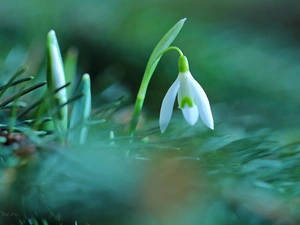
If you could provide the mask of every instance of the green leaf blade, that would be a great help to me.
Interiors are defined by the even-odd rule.
[[[155,63],[156,59],[162,51],[169,47],[171,44],[175,39],[179,33],[183,26],[186,20],[186,18],[184,18],[177,22],[163,37],[156,46],[153,51],[148,62],[149,65],[157,64],[158,62]]]
[[[88,74],[84,74],[80,82],[77,90],[77,94],[82,94],[83,96],[75,102],[71,115],[70,119],[70,123],[68,133],[68,139],[73,143],[80,144],[84,144],[87,136],[88,130],[88,125],[87,125],[90,119],[91,111],[91,90],[90,77]]]

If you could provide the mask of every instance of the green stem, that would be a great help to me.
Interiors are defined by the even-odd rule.
[[[171,46],[167,48],[159,53],[155,60],[156,60],[161,57],[162,57],[163,54],[171,50],[175,50],[180,54],[178,55],[183,56],[183,55],[182,51],[177,47],[175,46]]]
[[[175,50],[180,54],[178,55],[183,56],[182,52],[178,47],[174,46],[170,46],[159,53],[156,58],[152,61],[147,63],[152,63],[154,64],[150,67],[147,65],[146,69],[144,73],[143,77],[137,96],[132,116],[129,131],[129,136],[133,136],[137,126],[140,114],[140,113],[142,109],[146,94],[149,82],[154,72],[154,70],[163,54],[171,50]]]

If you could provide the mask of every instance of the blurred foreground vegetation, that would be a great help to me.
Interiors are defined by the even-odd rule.
[[[53,28],[58,36],[63,56],[66,56],[70,47],[75,47],[79,53],[77,73],[79,77],[86,71],[92,76],[93,107],[96,119],[105,119],[105,122],[91,127],[87,143],[83,146],[61,145],[30,134],[30,139],[40,149],[27,158],[18,158],[13,152],[13,146],[0,146],[0,220],[5,224],[158,224],[182,225],[245,224],[300,224],[299,150],[299,109],[300,98],[298,92],[300,80],[299,52],[300,4],[296,1],[223,1],[219,0],[209,1],[137,1],[133,0],[113,1],[53,1],[49,2],[2,0],[0,4],[0,82],[3,86],[22,65],[29,67],[23,76],[35,76],[37,82],[45,79],[45,38],[48,31]],[[148,59],[156,43],[175,22],[184,17],[188,20],[175,41],[189,58],[191,71],[209,96],[216,124],[214,131],[210,131],[199,122],[193,127],[188,127],[176,105],[170,126],[165,134],[160,134],[158,126],[159,107],[168,88],[177,76],[177,58],[171,53],[163,57],[149,87],[140,126],[132,143],[126,135],[132,106]],[[42,93],[37,89],[35,93],[24,97],[23,102],[30,102]],[[9,113],[1,109],[0,124],[9,121]],[[109,134],[114,131],[114,138]]]

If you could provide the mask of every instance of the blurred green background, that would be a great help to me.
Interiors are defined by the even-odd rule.
[[[195,181],[202,191],[197,190],[196,198],[197,206],[189,208],[182,208],[178,217],[168,217],[169,221],[161,224],[183,224],[187,216],[190,220],[189,224],[234,224],[299,224],[299,173],[299,115],[300,97],[299,93],[300,73],[300,2],[295,0],[199,0],[159,0],[149,1],[127,0],[98,1],[60,0],[45,1],[31,0],[0,0],[0,72],[3,79],[10,77],[25,62],[29,67],[27,75],[44,75],[46,34],[54,28],[64,57],[70,47],[77,47],[79,54],[77,74],[90,73],[92,80],[93,104],[95,108],[125,95],[124,102],[129,105],[133,104],[150,54],[161,37],[179,20],[186,17],[187,21],[174,42],[189,59],[191,72],[204,89],[210,100],[215,121],[215,131],[209,131],[200,121],[191,129],[182,118],[180,110],[176,110],[166,134],[160,134],[158,130],[159,109],[164,95],[177,76],[177,53],[168,53],[162,59],[150,83],[143,111],[147,126],[138,135],[147,137],[129,146],[138,162],[98,164],[96,156],[92,169],[96,182],[91,184],[91,189],[102,185],[95,168],[105,172],[116,167],[114,179],[110,180],[110,172],[100,175],[108,178],[113,198],[117,199],[117,207],[112,203],[112,209],[119,209],[119,196],[125,197],[128,204],[127,194],[135,191],[132,186],[146,195],[141,204],[155,213],[169,211],[169,204],[180,203],[180,193],[169,196],[163,190],[178,185]],[[108,132],[115,128],[106,123],[103,129],[92,128],[91,136],[98,141],[91,144],[94,150],[111,148]],[[129,143],[117,134],[116,151],[127,149]],[[159,224],[143,216],[131,224]],[[157,154],[162,161],[150,163],[150,169],[144,167],[148,158]],[[167,196],[158,207],[151,196]],[[83,154],[82,164],[89,164],[92,156]],[[62,175],[66,168],[52,172],[52,166],[49,173]],[[194,194],[184,184],[182,193]],[[104,161],[110,157],[101,152],[99,157]],[[125,194],[114,184],[126,186]],[[136,179],[138,184],[127,184],[128,179]],[[159,187],[152,192],[148,188],[155,184]],[[179,164],[168,164],[170,157]],[[72,162],[66,171],[74,171]],[[129,168],[127,174],[123,175],[124,168]],[[49,192],[48,198],[57,195]],[[125,204],[130,213],[134,211]],[[160,171],[172,171],[165,174]],[[90,179],[84,179],[89,185]],[[178,215],[175,209],[172,215]],[[66,198],[73,198],[71,193]],[[126,119],[120,116],[117,120]],[[57,163],[63,168],[63,163]]]
[[[125,94],[133,102],[141,80],[147,60],[156,44],[169,28],[182,18],[187,17],[187,21],[182,31],[174,42],[188,56],[192,73],[206,91],[210,99],[217,124],[227,122],[240,124],[245,127],[254,128],[262,126],[286,126],[297,127],[299,120],[297,109],[299,105],[298,87],[300,68],[298,64],[299,54],[299,38],[300,4],[296,1],[272,1],[264,0],[238,1],[230,0],[196,1],[192,0],[180,1],[139,1],[135,0],[91,1],[66,0],[40,1],[28,0],[24,1],[2,0],[0,8],[0,59],[3,68],[5,56],[13,49],[20,54],[20,58],[16,57],[11,64],[17,68],[22,63],[22,50],[33,72],[36,66],[44,62],[45,37],[50,28],[56,31],[63,56],[72,45],[79,49],[79,64],[78,75],[88,72],[93,78],[93,92],[95,96],[113,84],[114,95],[103,95],[104,100],[111,100]],[[177,55],[168,52],[161,62],[150,84],[145,106],[157,119],[161,101],[168,88],[177,76]]]

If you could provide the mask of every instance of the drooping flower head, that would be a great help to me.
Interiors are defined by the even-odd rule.
[[[162,133],[165,131],[170,121],[176,96],[178,97],[178,101],[179,107],[182,111],[184,117],[188,123],[192,126],[198,121],[199,116],[200,116],[205,125],[209,127],[210,129],[214,129],[214,124],[209,101],[203,89],[198,82],[194,79],[189,70],[188,60],[187,60],[186,56],[180,56],[178,61],[179,75],[175,81],[169,89],[163,100],[160,112],[159,125],[160,123],[160,129]]]

